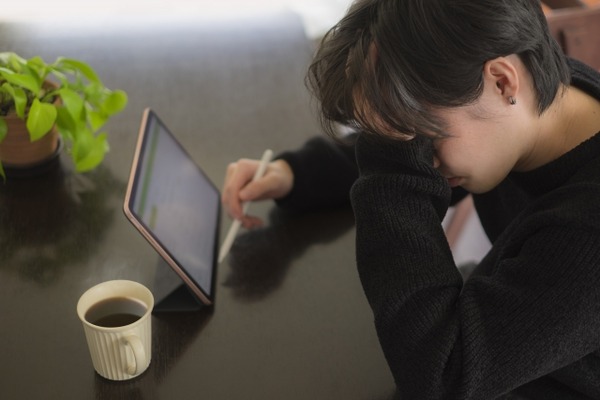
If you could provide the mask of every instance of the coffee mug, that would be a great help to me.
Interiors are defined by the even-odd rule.
[[[77,313],[83,324],[85,334],[94,368],[99,375],[110,380],[125,380],[133,378],[141,374],[148,368],[151,358],[151,314],[154,303],[153,295],[146,287],[139,283],[126,280],[114,280],[101,283],[87,290],[80,298],[77,305]]]

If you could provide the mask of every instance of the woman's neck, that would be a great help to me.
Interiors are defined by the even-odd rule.
[[[565,117],[565,128],[562,134],[565,139],[565,152],[569,151],[584,141],[597,134],[600,130],[600,102],[586,93],[577,88],[571,86],[567,90],[568,99],[564,103],[567,114]]]
[[[530,155],[531,159],[527,169],[533,169],[548,163],[560,157],[591,137],[600,132],[600,101],[594,98],[577,88],[569,85],[558,97],[550,107],[540,118],[540,127],[536,142]]]

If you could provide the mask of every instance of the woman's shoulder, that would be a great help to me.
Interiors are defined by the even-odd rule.
[[[581,169],[562,185],[540,197],[530,205],[530,216],[540,220],[543,225],[563,226],[588,231],[596,231],[600,236],[600,157]]]

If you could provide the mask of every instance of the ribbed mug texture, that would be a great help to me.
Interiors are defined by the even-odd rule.
[[[140,374],[148,368],[151,358],[151,333],[150,324],[141,319],[136,322],[138,325],[133,329],[123,332],[111,332],[97,331],[84,324],[85,333],[89,348],[94,368],[99,374],[105,378],[113,380],[124,380],[132,378]],[[144,365],[138,367],[139,374],[130,375],[126,372],[128,364],[135,364],[135,359],[132,351],[125,338],[128,336],[136,336],[141,340],[146,356],[146,361]],[[147,315],[144,319],[148,319]]]
[[[81,297],[77,306],[77,312],[82,322],[93,365],[97,373],[103,377],[112,380],[125,380],[133,378],[144,372],[149,366],[151,359],[151,313],[154,303],[152,293],[145,287],[137,282],[122,280],[116,280],[101,283],[87,290]],[[116,297],[122,297],[134,299],[143,303],[147,311],[136,321],[128,325],[116,327],[106,327],[98,326],[86,320],[86,313],[93,306],[99,302]],[[145,356],[136,360],[133,349],[138,347]],[[133,371],[128,371],[128,366],[132,367]]]

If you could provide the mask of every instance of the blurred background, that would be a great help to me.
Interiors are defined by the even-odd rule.
[[[76,18],[87,19],[105,20],[108,24],[112,17],[124,18],[124,16],[132,19],[132,23],[141,18],[147,22],[149,18],[176,17],[194,18],[200,15],[205,16],[229,18],[237,14],[268,13],[284,9],[291,10],[299,14],[303,21],[307,35],[311,38],[319,37],[342,17],[352,0],[218,0],[101,0],[81,0],[77,2],[70,0],[55,0],[51,2],[44,0],[30,0],[25,2],[16,2],[3,5],[0,15],[0,21],[5,20],[13,21],[18,20]]]

